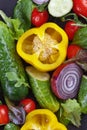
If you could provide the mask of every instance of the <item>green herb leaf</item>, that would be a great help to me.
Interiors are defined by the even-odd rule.
[[[21,87],[19,86],[23,85],[27,87],[29,86],[28,83],[26,83],[24,78],[21,74],[19,78],[16,73],[17,72],[8,72],[7,74],[6,72],[6,77],[7,77],[9,81],[15,81],[16,83],[15,82],[15,87]]]
[[[15,87],[19,87],[19,86],[23,85],[27,87],[29,86],[25,81],[24,77],[21,75],[21,76],[18,80],[18,81],[15,85]]]
[[[7,17],[5,13],[1,10],[0,9],[0,14],[4,21],[7,25],[7,26],[11,31],[12,35],[14,39],[14,40],[18,40],[20,36],[24,33],[24,30],[20,28],[20,24],[21,24],[19,20],[18,19],[14,19]]]
[[[74,43],[82,47],[83,48],[87,49],[87,27],[83,27],[81,28],[76,32],[73,40],[72,43]]]
[[[13,17],[19,19],[21,23],[21,29],[22,27],[25,31],[28,30],[31,26],[31,17],[32,9],[34,5],[34,3],[30,0],[19,0],[17,3],[17,4],[14,9],[14,12]]]
[[[61,103],[61,108],[62,106],[63,111],[61,115],[61,118],[63,115],[63,118],[67,119],[69,121],[74,125],[78,127],[82,124],[80,123],[81,117],[81,109],[80,105],[77,101],[76,99],[68,99],[68,101],[67,99],[65,103]]]
[[[9,81],[14,81],[18,80],[18,77],[16,73],[14,72],[8,72],[7,74],[6,72],[6,77],[7,77]]]

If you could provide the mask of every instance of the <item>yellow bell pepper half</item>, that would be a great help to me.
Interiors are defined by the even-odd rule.
[[[26,117],[26,121],[24,125],[22,126],[21,130],[67,130],[67,128],[62,123],[58,122],[56,115],[51,111],[47,109],[38,109],[31,111]]]
[[[50,71],[55,69],[62,63],[63,63],[66,57],[68,44],[68,37],[64,30],[57,25],[56,23],[48,22],[39,27],[35,27],[30,29],[23,34],[19,39],[17,43],[17,51],[18,53],[25,61],[41,71]]]

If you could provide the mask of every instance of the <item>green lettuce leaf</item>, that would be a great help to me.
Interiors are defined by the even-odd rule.
[[[77,101],[76,99],[69,99],[67,100],[63,103],[61,103],[60,117],[60,121],[61,120],[63,119],[63,123],[64,121],[69,122],[70,122],[77,127],[78,127],[82,124],[80,123],[81,119],[81,109],[80,105]]]
[[[0,14],[2,18],[6,24],[8,28],[9,28],[14,39],[14,40],[18,40],[20,36],[24,33],[24,31],[21,27],[20,29],[20,24],[21,24],[19,20],[17,19],[13,19],[9,17],[7,17],[5,13],[1,10],[0,9]]]
[[[31,26],[31,17],[32,9],[34,5],[34,3],[30,0],[19,0],[16,5],[14,9],[14,12],[13,17],[19,19],[21,23],[21,29],[22,27],[25,31],[28,30]]]

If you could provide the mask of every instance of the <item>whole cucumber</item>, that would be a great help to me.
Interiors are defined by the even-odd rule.
[[[31,89],[33,93],[36,98],[37,101],[42,108],[46,108],[54,112],[58,111],[59,107],[59,103],[57,99],[52,92],[50,86],[50,78],[49,74],[44,72],[40,72],[40,71],[31,66],[27,66],[29,67],[26,67],[26,71],[29,77],[29,81]]]
[[[11,31],[4,22],[0,21],[0,80],[2,88],[2,90],[5,96],[6,96],[11,100],[15,101],[20,100],[27,96],[28,92],[28,83],[26,74],[21,60],[16,51],[16,44],[11,32]]]

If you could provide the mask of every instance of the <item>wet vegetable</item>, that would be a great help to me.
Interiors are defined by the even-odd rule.
[[[33,4],[32,0],[18,0],[18,1],[14,9],[14,13],[13,16],[15,19],[19,19],[21,23],[20,27],[24,29],[24,31],[25,31],[31,27],[31,15],[34,4]]]
[[[75,99],[69,99],[65,101],[66,102],[61,103],[60,111],[58,111],[58,115],[57,115],[60,122],[64,123],[62,124],[68,123],[72,123],[74,126],[79,127],[80,127],[81,123],[81,107],[77,100]]]
[[[61,28],[56,24],[52,22],[49,22],[44,24],[38,28],[35,27],[35,28],[30,29],[23,34],[20,38],[17,43],[17,51],[20,57],[22,57],[25,61],[26,62],[32,65],[39,70],[42,71],[46,72],[47,71],[51,71],[58,67],[61,63],[63,63],[66,57],[68,44],[68,37],[63,29]]]
[[[26,97],[28,93],[28,85],[29,87],[27,77],[25,72],[23,64],[20,57],[18,55],[16,51],[15,37],[16,31],[15,34],[13,28],[15,28],[16,23],[18,28],[20,24],[15,20],[9,19],[6,25],[4,22],[0,21],[0,69],[1,67],[0,72],[0,79],[1,85],[3,92],[3,94],[9,98],[10,100],[17,101]],[[16,27],[16,30],[20,33]]]
[[[22,99],[27,96],[28,92],[28,85],[29,87],[27,77],[25,72],[23,64],[20,57],[18,55],[16,51],[16,48],[15,39],[17,40],[18,37],[16,36],[21,36],[19,35],[21,31],[21,29],[19,27],[20,25],[18,20],[16,21],[15,19],[11,19],[7,17],[4,13],[0,11],[0,14],[2,17],[4,21],[5,19],[5,23],[1,21],[0,22],[0,38],[1,36],[0,41],[0,69],[1,67],[0,72],[0,80],[2,88],[4,95],[8,97],[10,100],[17,101],[21,99]],[[15,27],[16,25],[16,29]],[[21,35],[22,33],[23,33],[22,31]],[[18,30],[17,28],[18,27]]]
[[[14,106],[10,106],[9,108],[10,112],[9,110],[9,115],[10,121],[17,125],[21,125],[24,124],[25,120],[25,112],[23,108],[24,107],[20,107],[16,106],[18,107]]]
[[[9,121],[9,110],[7,106],[7,105],[0,104],[0,125],[4,125],[8,123],[9,123],[10,119]]]
[[[86,17],[87,17],[87,2],[86,4],[87,1],[85,0],[79,0],[79,3],[78,0],[73,0],[73,13],[74,11],[77,15],[81,16],[82,15]]]
[[[25,120],[26,113],[25,112],[24,108],[21,106],[17,106],[6,97],[5,96],[5,101],[8,107],[9,111],[9,118],[10,122],[11,122],[17,125],[21,125],[24,124]]]
[[[87,49],[87,27],[82,27],[84,28],[81,28],[76,32],[74,37],[72,43],[76,44],[82,47],[83,48]]]
[[[49,14],[53,16],[54,17],[61,17],[65,15],[70,12],[73,6],[73,0],[65,0],[67,1],[61,0],[62,1],[58,0],[50,0],[48,4],[48,8]]]
[[[56,112],[59,108],[59,103],[58,101],[52,92],[50,88],[50,75],[47,73],[38,71],[38,70],[31,66],[27,66],[29,67],[26,67],[26,71],[29,77],[29,80],[30,86],[34,95],[40,106],[40,107],[49,109],[50,110],[54,112]]]
[[[14,124],[14,123],[11,122],[9,123],[4,126],[4,130],[20,130],[20,127],[19,126]]]
[[[82,49],[80,50],[79,50],[75,57],[68,59],[70,60],[65,61],[66,63],[75,62],[84,70],[85,70],[86,73],[87,69],[87,49]]]
[[[58,67],[54,72],[51,79],[51,86],[52,90],[54,93],[58,98],[66,100],[67,99],[76,97],[76,96],[78,92],[81,79],[83,72],[81,68],[76,64],[75,63],[71,63],[69,64],[63,64]]]
[[[78,95],[78,102],[80,103],[81,107],[81,109],[82,113],[87,114],[87,97],[86,99],[87,95],[87,76],[85,74],[84,76],[83,74],[82,79],[80,86],[80,89]]]
[[[42,10],[37,9],[39,8],[34,8],[31,15],[31,22],[34,26],[38,27],[47,22],[48,22],[49,16],[49,14],[47,10],[46,9]]]
[[[47,129],[52,130],[60,130],[58,129],[63,130],[67,130],[67,129],[62,123],[58,122],[56,115],[51,111],[47,109],[38,109],[36,110],[35,110],[31,112],[27,115],[25,124],[22,126],[21,130],[27,130],[32,129],[33,130],[34,129],[39,130],[37,129],[42,130],[49,130]]]
[[[21,107],[22,105],[26,113],[28,113],[33,110],[36,109],[36,103],[33,99],[29,98],[28,98],[21,100],[19,104]]]
[[[81,47],[75,44],[70,44],[67,49],[67,57],[68,59],[72,58],[76,56],[79,50],[80,51],[82,48]]]
[[[25,97],[28,93],[28,87],[27,87],[28,85],[27,80],[24,69],[22,63],[20,59],[16,53],[15,48],[15,44],[10,32],[6,26],[5,24],[1,23],[0,24],[0,30],[2,30],[0,34],[0,35],[2,39],[0,41],[0,55],[1,53],[0,62],[0,67],[3,69],[0,69],[0,79],[4,94],[5,95],[8,97],[10,98],[8,99],[15,100],[19,100]],[[1,41],[5,40],[4,41],[4,42]],[[10,88],[10,92],[9,90]]]
[[[65,25],[64,29],[68,36],[69,40],[73,40],[74,36],[76,32],[79,28],[79,27],[78,23],[77,25],[75,21],[67,21]]]

